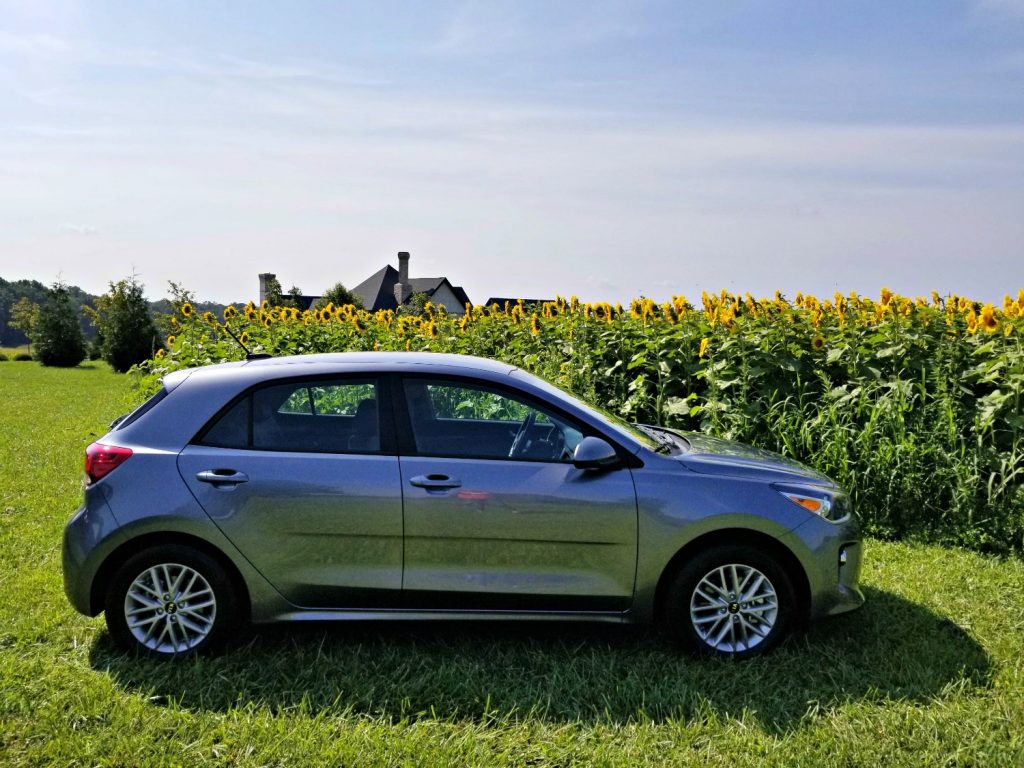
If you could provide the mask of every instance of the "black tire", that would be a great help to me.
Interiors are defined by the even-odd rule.
[[[787,572],[770,554],[748,545],[721,545],[702,552],[685,563],[671,581],[665,593],[662,614],[668,634],[686,650],[700,655],[723,656],[741,659],[757,656],[769,651],[785,639],[794,625],[797,607],[794,588]],[[710,584],[727,586],[734,575],[731,565],[737,566],[738,578],[753,571],[744,594],[763,576],[767,582],[749,602],[742,602],[742,594],[731,599],[710,589],[695,595],[698,586],[707,578],[713,579]],[[771,610],[772,599],[766,589],[772,590],[777,609]],[[703,598],[710,592],[722,605]],[[718,644],[714,642],[722,631],[726,635]],[[700,627],[695,622],[695,617],[701,621]]]
[[[162,659],[191,656],[220,649],[239,630],[239,610],[236,590],[222,565],[206,554],[185,545],[171,544],[147,549],[129,558],[114,574],[105,597],[105,618],[110,633],[115,642],[124,649],[138,654]],[[176,594],[161,589],[168,597],[152,592],[154,571],[160,585],[168,575],[172,586],[175,578],[182,574],[181,582],[190,581],[193,592],[186,591],[187,584],[179,582]],[[129,606],[134,614],[134,620],[145,624],[134,629],[129,627]],[[144,634],[153,629],[153,634],[140,639],[135,633]],[[150,608],[139,599],[154,601],[154,607]],[[128,597],[134,583],[133,598]],[[190,580],[193,574],[199,575],[195,581]],[[158,636],[166,638],[157,643]]]

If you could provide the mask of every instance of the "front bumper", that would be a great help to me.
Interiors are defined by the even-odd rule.
[[[810,603],[809,615],[812,619],[839,614],[859,608],[866,601],[859,585],[864,549],[858,525],[853,518],[841,523],[834,523],[815,517],[790,532],[784,541],[802,561],[808,581]]]

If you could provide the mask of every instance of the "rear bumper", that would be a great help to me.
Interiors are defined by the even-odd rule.
[[[120,537],[117,524],[104,498],[96,489],[87,489],[84,503],[74,514],[65,527],[62,548],[63,577],[65,594],[75,610],[87,616],[94,616],[102,609],[102,605],[93,606],[92,589],[99,565],[103,560],[103,556],[119,543]]]

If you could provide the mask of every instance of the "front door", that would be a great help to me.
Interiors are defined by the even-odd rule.
[[[415,455],[400,456],[405,515],[404,607],[572,611],[623,611],[631,605],[635,579],[637,547],[637,511],[634,487],[629,469],[598,472],[575,469],[571,461],[572,451],[584,434],[580,426],[513,390],[459,379],[409,377],[403,384]]]

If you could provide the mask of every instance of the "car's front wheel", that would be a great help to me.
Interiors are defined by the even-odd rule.
[[[784,568],[770,555],[752,547],[736,545],[716,547],[701,553],[685,564],[675,576],[665,594],[664,614],[668,630],[683,646],[698,653],[745,658],[765,653],[783,640],[792,626],[796,607],[792,583]]]
[[[235,591],[223,567],[216,560],[201,552],[182,545],[166,545],[145,550],[128,559],[115,573],[106,596],[105,612],[108,628],[115,641],[125,649],[160,658],[195,654],[214,649],[224,644],[236,624],[237,606]]]

